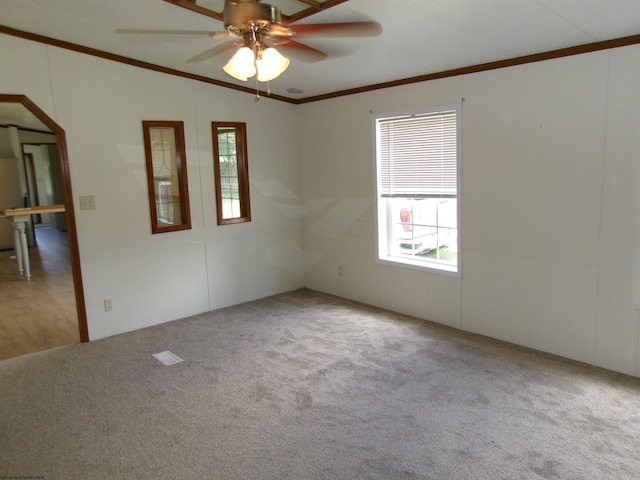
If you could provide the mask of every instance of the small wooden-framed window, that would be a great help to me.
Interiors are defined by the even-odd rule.
[[[251,221],[248,171],[246,123],[242,122],[212,122],[213,151],[214,155],[214,170],[216,189],[217,217],[219,225],[247,222]]]
[[[184,129],[183,121],[143,121],[143,125],[151,218],[153,234],[167,232],[190,229],[191,225],[188,192]]]

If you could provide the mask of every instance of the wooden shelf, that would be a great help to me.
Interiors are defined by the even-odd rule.
[[[22,208],[8,209],[0,210],[0,214],[10,217],[11,216],[27,215],[40,214],[65,212],[65,205],[50,205],[48,206],[41,206],[29,208]]]

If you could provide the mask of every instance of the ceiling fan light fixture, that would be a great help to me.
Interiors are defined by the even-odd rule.
[[[249,47],[243,47],[238,50],[223,68],[226,73],[239,80],[245,81],[256,74],[254,59],[254,53]]]
[[[250,78],[256,76],[256,92],[261,81],[267,83],[267,94],[271,94],[268,83],[279,76],[288,68],[290,61],[272,47],[286,46],[286,50],[293,58],[306,63],[317,62],[327,57],[326,53],[293,39],[299,36],[314,38],[339,37],[371,37],[380,35],[382,28],[377,22],[349,22],[291,25],[293,16],[288,18],[285,24],[279,7],[267,4],[259,0],[225,0],[222,19],[226,28],[224,32],[196,30],[161,30],[117,29],[116,33],[151,34],[205,35],[214,39],[233,37],[236,39],[217,45],[188,59],[187,63],[204,61],[242,45],[222,69],[233,78],[246,82]],[[345,0],[320,1],[316,0],[298,0],[318,10],[326,8]],[[198,0],[179,0],[184,3],[198,3]],[[181,3],[177,0],[165,0],[171,3]],[[219,19],[219,11],[214,17]]]
[[[240,48],[223,68],[226,73],[239,80],[244,81],[256,75],[256,66],[257,68],[257,80],[260,82],[268,82],[276,78],[286,70],[290,64],[290,60],[282,55],[275,49],[271,47],[261,51],[256,49],[256,53],[250,48],[245,46]]]
[[[262,58],[257,60],[258,81],[263,82],[267,82],[276,78],[286,70],[290,64],[290,60],[282,55],[274,48],[268,47],[262,53]]]

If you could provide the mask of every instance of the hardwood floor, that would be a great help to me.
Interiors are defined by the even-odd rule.
[[[47,227],[35,228],[37,245],[29,248],[30,261],[32,277],[28,280],[19,274],[14,250],[0,251],[0,360],[72,343],[76,343],[80,341],[67,234]]]

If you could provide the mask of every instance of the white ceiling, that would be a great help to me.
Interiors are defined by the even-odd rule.
[[[391,81],[611,39],[640,34],[640,0],[350,0],[304,19],[299,23],[316,23],[371,20],[379,22],[383,28],[382,36],[372,38],[318,39],[300,41],[328,53],[330,57],[320,62],[308,65],[292,58],[290,68],[269,85],[273,93],[291,98],[304,98]],[[231,53],[201,63],[186,63],[187,59],[226,40],[213,40],[206,36],[166,35],[128,35],[115,33],[116,29],[165,29],[224,30],[222,22],[161,0],[0,0],[0,22],[5,26],[77,44],[226,82],[253,88],[256,81],[242,82],[229,77],[221,68]],[[285,14],[296,0],[271,0],[271,4],[280,6]],[[199,0],[207,6],[221,10],[222,0]],[[289,88],[302,89],[302,94],[287,93]]]
[[[31,112],[26,107],[19,103],[0,103],[0,125],[5,126],[11,125],[38,131],[43,132],[49,132],[52,131]]]

